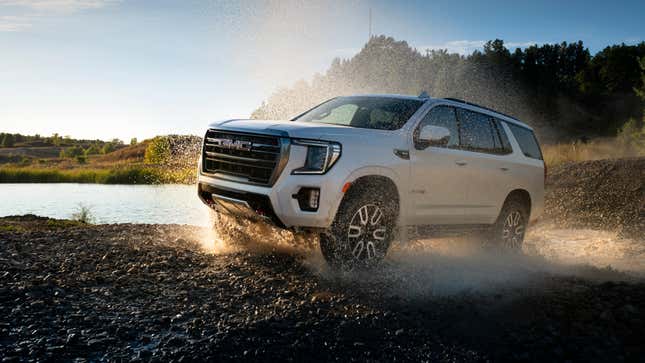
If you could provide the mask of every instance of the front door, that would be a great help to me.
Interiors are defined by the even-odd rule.
[[[447,224],[463,224],[464,206],[469,180],[468,165],[463,162],[462,152],[459,148],[459,132],[454,108],[450,106],[434,106],[415,129],[414,135],[414,147],[411,152],[411,178],[409,196],[413,207],[412,214],[409,219],[414,225]],[[431,146],[419,141],[418,136],[420,128],[426,125],[432,125],[444,127],[450,131],[450,139],[446,146]]]

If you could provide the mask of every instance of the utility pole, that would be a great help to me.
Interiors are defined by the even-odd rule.
[[[369,11],[369,33],[368,42],[372,37],[372,9],[370,6]]]

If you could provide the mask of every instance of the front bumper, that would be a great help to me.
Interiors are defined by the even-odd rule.
[[[250,184],[204,174],[200,172],[198,176],[198,193],[201,200],[212,208],[224,213],[236,215],[245,218],[266,220],[271,222],[275,225],[284,228],[300,227],[305,228],[328,228],[334,220],[336,212],[343,195],[341,189],[345,182],[346,172],[340,165],[336,165],[324,175],[292,175],[291,171],[302,166],[306,155],[305,149],[297,150],[302,146],[292,145],[292,151],[288,163],[281,174],[272,186]],[[319,188],[320,196],[318,210],[314,212],[302,211],[295,196],[301,188]]]
[[[208,184],[199,182],[198,187],[198,196],[204,203],[220,213],[241,217],[253,220],[260,220],[269,222],[279,227],[284,228],[285,226],[275,213],[269,199],[266,195],[236,191],[218,188]]]

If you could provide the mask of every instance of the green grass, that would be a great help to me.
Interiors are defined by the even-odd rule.
[[[25,167],[8,167],[0,168],[0,183],[87,183],[110,184],[153,184],[176,183],[187,183],[191,181],[191,177],[195,174],[194,170],[187,170],[169,171],[156,167],[135,166],[115,169],[89,169],[81,168],[77,169],[61,170],[45,168]]]

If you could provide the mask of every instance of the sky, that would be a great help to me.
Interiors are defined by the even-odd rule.
[[[335,57],[348,58],[360,50],[369,37],[369,13],[372,9],[372,34],[384,34],[409,43],[420,50],[435,48],[465,54],[481,47],[486,40],[500,38],[511,48],[546,43],[583,40],[593,54],[611,44],[623,43],[634,44],[645,40],[645,1],[522,1],[489,0],[485,1],[388,1],[366,0],[324,1],[270,0],[257,1],[121,0],[0,0],[0,131],[47,135],[54,133],[92,139],[142,139],[161,134],[201,134],[209,122],[231,118],[246,118],[275,90],[325,71]]]

